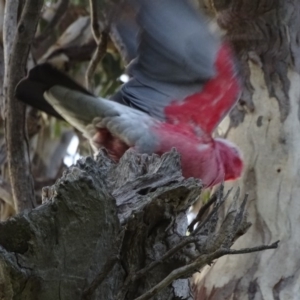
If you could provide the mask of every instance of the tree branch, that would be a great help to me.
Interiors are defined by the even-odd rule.
[[[34,195],[33,182],[30,170],[30,163],[26,133],[25,112],[25,106],[15,98],[15,87],[25,74],[26,67],[30,46],[34,36],[39,18],[39,15],[43,4],[43,0],[31,1],[27,0],[24,7],[11,47],[10,56],[6,56],[6,68],[5,72],[6,76],[5,100],[7,104],[7,109],[5,117],[6,140],[8,152],[8,159],[9,171],[15,208],[17,212],[34,207]],[[17,5],[18,1],[11,1],[6,2],[12,4]]]
[[[154,261],[144,268],[133,274],[128,275],[124,283],[124,285],[120,292],[118,294],[117,299],[120,300],[124,299],[124,295],[125,295],[131,283],[132,283],[138,280],[149,273],[151,270],[158,266],[158,265],[163,263],[173,255],[175,254],[188,244],[196,242],[198,239],[198,237],[190,237],[192,236],[184,238],[178,245],[177,245],[165,253],[161,258]]]
[[[278,242],[271,245],[235,250],[230,249],[246,218],[245,206],[246,198],[239,203],[239,190],[234,196],[234,201],[225,215],[219,214],[217,210],[224,202],[228,194],[221,198],[221,192],[211,212],[200,225],[202,229],[186,236],[187,223],[186,212],[198,197],[202,187],[200,181],[192,178],[184,179],[180,171],[180,157],[174,150],[161,156],[141,154],[129,149],[117,164],[110,160],[105,152],[100,151],[95,160],[89,157],[79,160],[76,165],[67,170],[54,186],[44,190],[43,205],[40,209],[27,213],[20,214],[15,218],[0,224],[0,248],[6,249],[12,257],[16,256],[17,262],[22,270],[34,269],[34,276],[28,276],[34,286],[40,285],[40,289],[35,290],[36,298],[57,299],[58,290],[60,295],[67,295],[73,299],[139,299],[173,299],[180,296],[184,299],[189,299],[188,277],[217,258],[227,254],[241,254],[277,248]],[[17,286],[18,279],[12,278],[16,293],[29,299],[34,298],[26,295],[28,289]],[[0,255],[0,272],[4,271]],[[120,236],[120,242],[116,241],[115,236]],[[9,265],[8,270],[14,267]]]
[[[95,51],[96,47],[96,41],[92,40],[81,46],[70,46],[53,51],[47,58],[48,61],[60,55],[65,55],[67,58],[69,63],[71,64],[75,62],[79,62],[86,61],[91,59],[92,55]]]
[[[98,3],[100,2],[96,0],[90,0],[90,12],[91,22],[92,32],[95,40],[97,43],[100,39],[101,34],[99,24],[99,18],[98,14],[99,10],[100,9]]]
[[[9,66],[10,56],[12,49],[13,43],[17,28],[17,22],[18,8],[19,0],[13,0],[11,1],[7,1],[5,5],[4,19],[3,24],[3,49],[4,63],[3,96],[3,100],[1,104],[1,114],[4,121],[7,108],[7,101],[4,96],[5,92],[8,87],[7,77],[7,73]]]
[[[13,200],[11,192],[11,188],[9,184],[4,179],[0,177],[0,197],[3,201],[12,206],[13,206]]]
[[[202,268],[206,265],[208,261],[212,261],[225,255],[241,254],[250,253],[266,250],[273,249],[277,249],[279,241],[278,241],[270,245],[263,245],[251,248],[247,248],[238,250],[226,249],[220,249],[211,254],[206,255],[201,257],[194,262],[188,265],[178,268],[174,270],[166,277],[160,282],[148,291],[134,300],[144,300],[151,299],[155,295],[159,293],[159,292],[170,284],[175,280],[179,278],[183,277],[194,272],[198,269]]]
[[[51,32],[53,32],[54,27],[56,26],[64,15],[68,8],[69,4],[69,0],[61,0],[55,4],[56,8],[55,12],[53,16],[47,25],[43,32],[36,37],[34,42],[39,44],[40,43],[48,37]]]
[[[90,62],[88,68],[86,72],[86,86],[88,90],[92,90],[92,78],[94,74],[98,64],[102,59],[106,53],[107,46],[109,35],[107,31],[103,31],[101,35],[101,37],[96,49],[95,53],[94,53]]]
[[[225,185],[221,184],[217,191],[213,194],[210,198],[200,209],[196,217],[190,224],[188,227],[188,231],[191,233],[193,232],[195,224],[199,222],[202,218],[207,210],[211,207],[210,206],[216,202],[220,196],[221,193],[223,193],[224,187],[224,186]]]
[[[144,276],[150,271],[160,264],[164,262],[168,259],[173,255],[177,253],[184,247],[191,243],[195,243],[198,239],[198,237],[186,237],[186,238],[182,240],[179,244],[175,246],[164,254],[161,258],[151,263],[146,267],[137,272],[134,276],[134,280],[137,280]]]
[[[280,242],[279,240],[269,245],[262,245],[254,247],[249,248],[245,248],[237,250],[233,249],[224,249],[222,250],[224,254],[229,255],[246,254],[263,251],[266,250],[274,249],[278,248],[279,242]]]
[[[204,221],[200,224],[197,227],[197,228],[190,234],[195,235],[203,228],[205,224],[207,224],[210,219],[211,219],[214,214],[216,214],[219,209],[222,205],[227,199],[232,190],[232,188],[226,192],[228,193],[223,198],[223,189],[220,189],[221,192],[217,198],[217,202],[215,206]]]
[[[90,8],[91,22],[92,32],[95,40],[97,44],[97,47],[95,52],[89,64],[88,68],[86,72],[86,76],[85,80],[86,82],[86,86],[88,90],[92,90],[92,78],[95,72],[96,68],[98,64],[102,59],[106,53],[107,46],[108,42],[109,36],[108,30],[109,32],[108,25],[100,34],[99,20],[98,13],[99,9],[98,2],[100,1],[94,0],[90,0]]]

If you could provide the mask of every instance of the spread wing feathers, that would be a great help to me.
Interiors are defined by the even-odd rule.
[[[106,128],[112,135],[117,137],[129,146],[139,146],[141,151],[150,152],[155,145],[155,139],[148,127],[155,125],[154,120],[149,116],[144,113],[110,100],[95,97],[67,76],[54,68],[48,64],[42,64],[32,69],[26,78],[19,83],[16,89],[16,95],[18,99],[28,104],[63,119],[85,134],[86,137],[92,138],[98,129],[102,128]]]
[[[175,123],[181,122],[181,123],[193,125],[194,129],[197,128],[203,133],[211,134],[221,121],[226,116],[237,101],[240,94],[240,83],[236,73],[236,69],[232,59],[231,51],[227,44],[223,44],[219,50],[216,62],[216,67],[217,73],[215,77],[211,79],[204,85],[203,89],[200,93],[196,93],[188,97],[182,103],[173,103],[166,108],[165,111],[168,122]]]
[[[141,0],[141,5],[137,17],[137,22],[141,28],[141,37],[139,48],[139,55],[136,63],[134,73],[141,75],[140,81],[145,77],[147,85],[149,79],[160,82],[167,82],[173,84],[189,84],[194,81],[201,83],[214,75],[214,65],[216,50],[216,42],[208,30],[203,17],[190,4],[187,0],[155,0],[151,1],[145,0]]]
[[[84,133],[86,137],[91,138],[96,134],[97,129],[106,128],[114,136],[118,138],[129,146],[138,146],[140,151],[149,152],[153,151],[154,143],[154,137],[151,133],[150,127],[154,125],[152,118],[141,112],[112,101],[105,99],[87,95],[61,86],[54,86],[43,94],[49,104],[72,125]]]
[[[215,75],[214,63],[216,56],[218,42],[209,32],[204,19],[190,4],[187,0],[153,0],[151,1],[143,0],[139,2],[139,6],[137,17],[137,22],[141,29],[140,34],[140,43],[138,49],[138,57],[128,66],[128,72],[133,78],[121,88],[124,100],[127,104],[140,109],[159,119],[165,119],[164,114],[164,109],[172,101],[176,100],[180,101],[186,97],[200,91],[204,83],[209,79]]]

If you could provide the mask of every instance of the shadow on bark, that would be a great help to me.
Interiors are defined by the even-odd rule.
[[[217,258],[227,254],[237,254],[263,250],[277,247],[277,242],[271,245],[239,250],[230,249],[236,238],[245,232],[249,227],[245,215],[246,196],[243,201],[239,201],[239,191],[237,191],[225,216],[219,216],[218,209],[228,197],[229,192],[224,197],[222,185],[201,210],[187,233],[188,228],[186,212],[199,196],[202,188],[200,181],[192,178],[184,179],[181,174],[180,157],[175,150],[165,154],[161,158],[156,155],[140,155],[129,149],[117,165],[111,161],[104,151],[100,152],[95,160],[89,157],[81,160],[74,166],[70,168],[56,184],[43,190],[43,205],[27,213],[23,213],[5,222],[0,224],[0,299],[131,299],[192,299],[189,277]]]

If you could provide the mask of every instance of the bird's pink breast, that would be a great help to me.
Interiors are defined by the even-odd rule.
[[[174,148],[181,154],[181,159],[183,176],[186,178],[192,177],[201,179],[205,187],[209,187],[217,184],[225,180],[235,179],[240,176],[242,169],[242,161],[231,151],[232,149],[225,144],[215,140],[209,136],[204,136],[201,138],[194,134],[192,127],[180,124],[176,125],[164,123],[160,123],[154,127],[149,128],[155,135],[159,146],[154,152],[160,155]],[[93,140],[96,146],[101,146],[106,148],[110,157],[116,161],[118,161],[129,147],[119,139],[115,137],[106,129],[99,129]],[[236,159],[238,159],[238,164],[234,164]],[[227,168],[225,171],[225,165]]]
[[[178,126],[170,124],[162,123],[158,127],[152,128],[156,133],[159,140],[159,148],[156,152],[157,154],[161,154],[171,150],[174,146],[181,155],[183,176],[187,178],[192,177],[198,178],[202,180],[203,184],[207,187],[214,185],[220,182],[224,179],[224,169],[218,152],[214,146],[214,141],[211,137],[206,136],[201,139],[193,133],[190,127],[186,126],[186,127],[181,124]]]
[[[188,124],[191,122],[201,128],[205,133],[210,135],[223,118],[224,118],[234,105],[237,102],[240,91],[240,85],[232,58],[231,49],[224,43],[219,50],[215,64],[216,72],[216,76],[207,81],[202,90],[189,96],[182,101],[175,101],[173,102],[165,108],[165,114],[168,123],[174,123]],[[177,100],[181,99],[173,99]]]

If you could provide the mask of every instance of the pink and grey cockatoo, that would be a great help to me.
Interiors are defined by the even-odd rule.
[[[136,57],[132,60],[127,69],[130,79],[110,100],[96,97],[65,75],[48,64],[38,65],[30,71],[28,77],[21,81],[16,90],[16,96],[22,101],[56,116],[61,117],[85,134],[96,148],[103,146],[107,148],[110,155],[117,160],[131,147],[142,153],[155,153],[160,155],[175,147],[181,156],[183,175],[187,177],[195,177],[201,179],[205,187],[210,187],[226,180],[236,179],[241,175],[243,164],[240,152],[235,145],[224,139],[212,137],[212,133],[223,118],[227,115],[238,99],[240,88],[230,48],[209,32],[203,17],[187,0],[141,0],[134,2],[137,7],[136,22],[140,29],[139,40]]]

